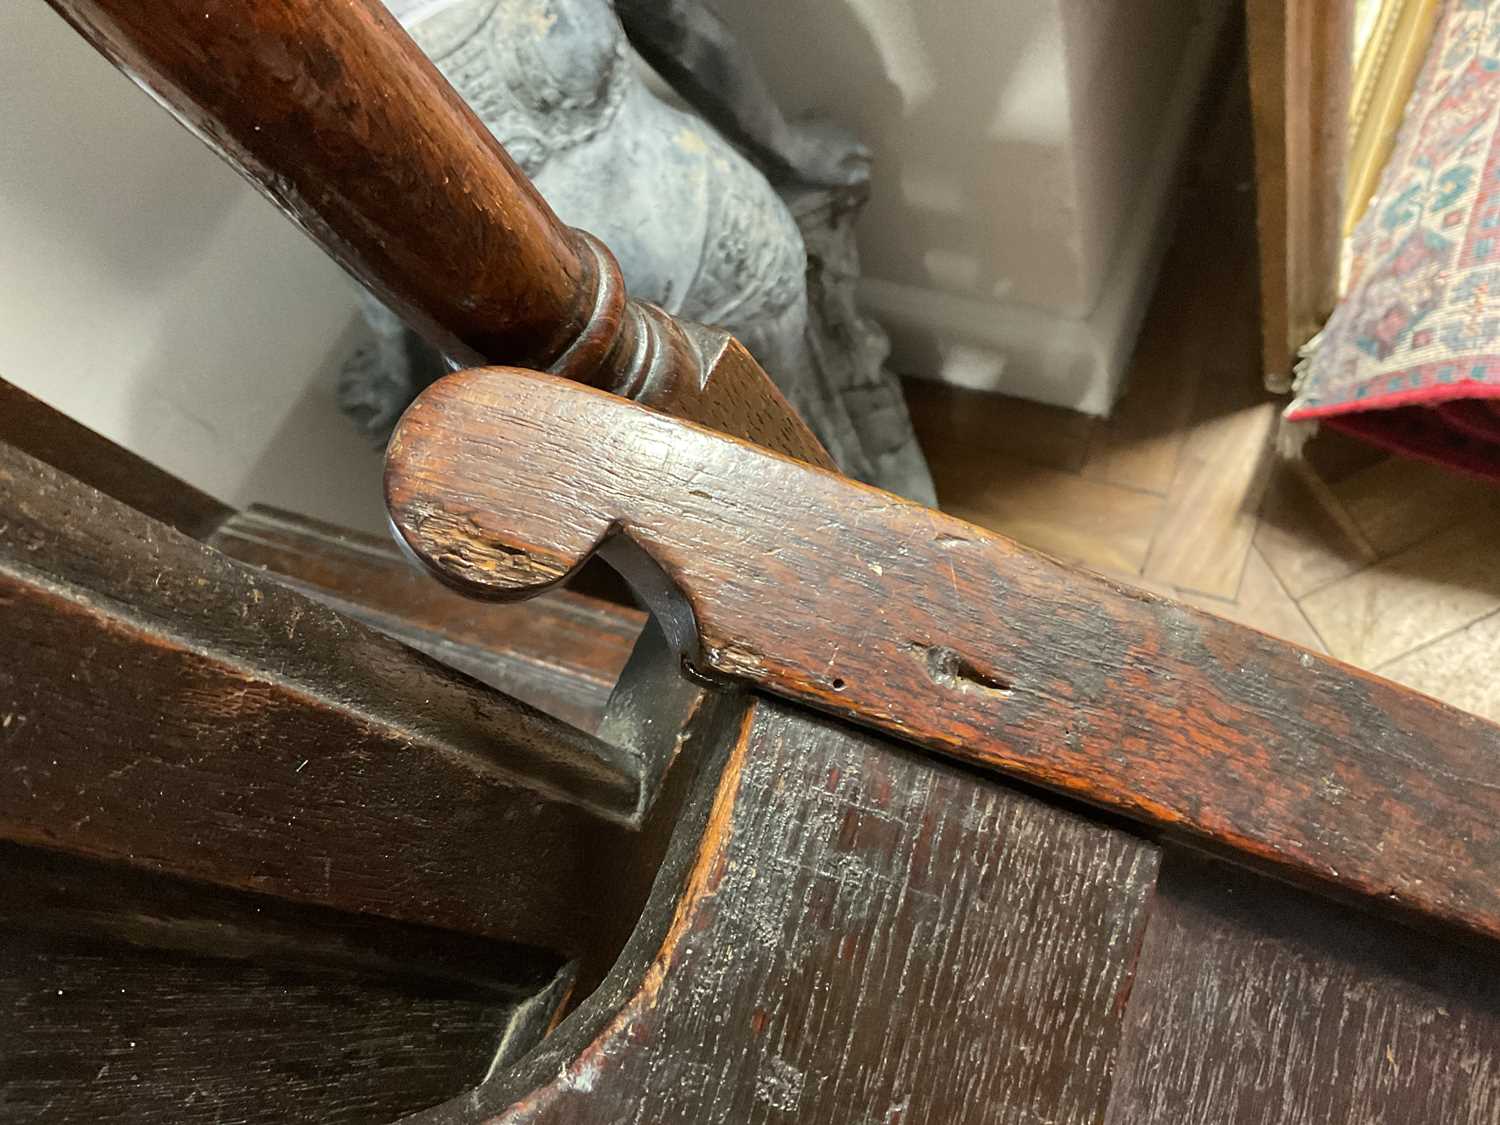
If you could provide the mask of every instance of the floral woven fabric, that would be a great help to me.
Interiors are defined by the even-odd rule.
[[[1500,263],[1500,0],[1447,0],[1407,109],[1400,134],[1375,196],[1351,238],[1349,287],[1313,350],[1285,416],[1290,420],[1318,419],[1391,448],[1441,461],[1467,471],[1500,478]]]

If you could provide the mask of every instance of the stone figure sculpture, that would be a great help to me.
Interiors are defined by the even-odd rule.
[[[858,272],[852,222],[869,189],[869,154],[853,137],[829,125],[788,123],[722,23],[697,0],[557,0],[386,0],[397,17],[541,190],[562,220],[598,235],[618,256],[630,293],[686,318],[725,327],[745,342],[849,475],[933,504],[932,484],[895,379],[883,366],[888,349],[883,332],[855,308],[853,291]],[[382,441],[411,397],[447,369],[441,357],[371,297],[365,307],[372,334],[344,364],[340,403],[362,428]],[[632,48],[670,85],[664,96],[653,89]],[[703,116],[669,103],[673,93]]]

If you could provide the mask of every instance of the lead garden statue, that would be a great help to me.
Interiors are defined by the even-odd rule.
[[[934,505],[932,481],[912,430],[898,382],[883,365],[889,348],[881,328],[859,314],[853,299],[858,270],[852,223],[869,190],[869,154],[856,139],[829,125],[787,123],[753,66],[702,0],[483,0],[386,0],[397,17],[536,184],[563,221],[593,233],[613,248],[631,293],[682,317],[728,328],[750,349],[849,475]],[[365,309],[373,334],[347,361],[341,376],[341,403],[363,428],[382,441],[414,395],[446,369],[443,359],[372,298]],[[669,86],[659,92],[635,57],[637,52]]]

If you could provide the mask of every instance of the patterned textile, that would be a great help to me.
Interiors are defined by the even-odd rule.
[[[1286,417],[1292,421],[1316,419],[1396,450],[1440,461],[1462,470],[1500,478],[1500,253],[1500,0],[1447,0],[1394,149],[1375,196],[1351,239],[1350,283],[1302,373]]]

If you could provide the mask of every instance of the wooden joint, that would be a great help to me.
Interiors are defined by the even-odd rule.
[[[597,550],[637,583],[699,672],[744,684],[1188,838],[1279,871],[1500,939],[1500,890],[1491,877],[1500,857],[1500,728],[1328,659],[1161,598],[1065,567],[992,533],[837,475],[579,385],[517,369],[458,373],[430,387],[407,412],[389,448],[385,484],[393,526],[414,554],[449,584],[476,596],[512,600],[557,584]]]
[[[701,363],[695,349],[675,320],[655,306],[629,298],[618,262],[602,242],[586,231],[574,230],[581,256],[591,259],[596,280],[591,308],[577,337],[546,370],[550,373],[633,399],[643,398],[656,389],[686,377],[693,383],[701,383]]]

